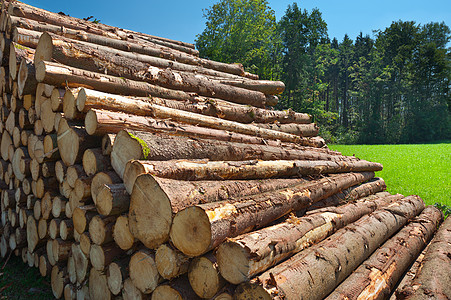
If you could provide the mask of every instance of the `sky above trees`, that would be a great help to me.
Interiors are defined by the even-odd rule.
[[[145,1],[131,0],[126,1],[108,0],[91,0],[65,1],[43,0],[24,0],[25,3],[55,12],[63,12],[72,16],[81,18],[93,16],[106,24],[143,32],[150,34],[193,43],[197,34],[201,33],[205,27],[205,21],[202,10],[211,6],[218,1],[206,0]],[[312,0],[298,1],[299,7],[311,10],[316,7],[321,11],[324,19],[327,23],[329,36],[342,40],[346,32],[353,40],[361,31],[365,34],[372,34],[372,30],[387,28],[392,22],[397,20],[414,21],[421,24],[443,21],[447,24],[451,24],[451,1],[447,0],[388,0],[372,1],[350,0],[343,1],[329,0],[316,1]],[[269,5],[273,9],[278,20],[284,15],[288,5],[294,2],[290,0],[270,0]]]

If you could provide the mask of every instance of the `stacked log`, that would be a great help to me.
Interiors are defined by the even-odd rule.
[[[317,297],[327,296],[356,268],[349,280],[371,277],[362,268],[378,270],[383,278],[387,277],[388,264],[377,264],[382,253],[394,251],[391,260],[400,262],[381,293],[389,293],[425,245],[440,221],[440,214],[431,208],[425,209],[421,198],[388,194],[383,179],[373,178],[383,165],[345,156],[328,149],[308,114],[271,109],[284,87],[283,82],[259,80],[256,75],[245,72],[242,65],[221,63],[200,58],[193,45],[52,13],[18,2],[3,2],[0,17],[0,93],[2,97],[0,116],[0,155],[1,222],[0,253],[3,258],[10,252],[20,255],[28,265],[38,267],[42,276],[50,276],[54,297],[69,299],[109,299],[120,296],[124,299],[225,299],[261,296],[266,299],[283,296],[293,300],[295,287]],[[330,269],[328,273],[292,274],[293,268],[308,263],[316,271]],[[415,256],[405,254],[414,251],[400,243],[400,239],[415,242]],[[329,296],[340,295],[347,289],[340,286]],[[309,285],[310,278],[325,285]],[[380,282],[372,281],[368,289]]]

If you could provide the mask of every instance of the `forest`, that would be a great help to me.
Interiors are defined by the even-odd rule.
[[[451,72],[450,28],[443,22],[431,22],[423,25],[413,21],[394,20],[388,28],[374,30],[371,34],[361,32],[356,38],[346,35],[340,40],[329,37],[327,23],[318,9],[307,10],[294,3],[288,6],[282,18],[278,20],[266,0],[221,0],[203,12],[207,27],[196,37],[196,46],[202,57],[229,63],[241,62],[247,71],[258,74],[261,79],[282,80],[287,86],[276,108],[310,113],[321,128],[321,135],[329,141],[339,143],[390,144],[431,142],[451,139],[451,103],[450,86]]]

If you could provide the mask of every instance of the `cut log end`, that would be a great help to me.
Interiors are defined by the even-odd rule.
[[[86,131],[89,135],[93,135],[96,131],[98,122],[97,121],[97,115],[94,111],[90,110],[86,115],[85,120],[85,127]]]
[[[134,237],[131,233],[129,229],[129,225],[128,218],[125,214],[124,216],[119,216],[116,221],[113,231],[113,234],[114,240],[119,247],[123,250],[129,250],[133,245],[135,241]]]
[[[188,271],[189,264],[189,260],[186,256],[182,254],[177,250],[166,244],[162,244],[157,250],[155,254],[155,259],[158,271],[163,278],[169,280],[185,273]]]
[[[61,157],[65,164],[69,166],[74,164],[76,160],[79,150],[79,137],[75,131],[68,125],[66,119],[61,119],[58,130],[58,146]]]
[[[89,293],[90,299],[103,299],[107,300],[111,299],[111,293],[108,287],[106,275],[103,272],[93,269],[90,271],[89,280]]]
[[[191,286],[195,293],[202,298],[211,298],[218,293],[225,283],[223,278],[221,278],[215,265],[211,260],[205,257],[197,257],[191,262],[190,269],[188,274],[188,278]]]
[[[188,256],[198,256],[208,251],[211,243],[211,230],[209,218],[203,209],[195,206],[184,209],[176,214],[173,220],[170,236],[174,246]]]
[[[152,249],[156,248],[168,239],[172,220],[172,209],[169,199],[152,176],[144,175],[140,175],[136,180],[131,197],[129,216],[129,222],[130,230],[134,236],[142,242],[147,247]]]
[[[256,299],[263,300],[270,300],[275,298],[266,290],[260,285],[256,284],[249,283],[245,283],[238,286],[235,293],[234,299],[241,300],[258,300]]]
[[[215,255],[217,259],[220,266],[220,272],[223,277],[229,282],[234,284],[238,284],[248,280],[249,273],[250,267],[250,259],[248,254],[242,246],[236,243],[232,243],[224,242],[219,246],[217,251]]]
[[[51,35],[46,32],[44,32],[41,36],[38,43],[36,50],[34,59],[34,63],[37,65],[39,62],[43,61],[47,61],[51,60],[52,56],[53,48],[52,38]]]
[[[122,289],[123,285],[123,281],[121,268],[119,264],[112,262],[108,267],[107,274],[108,286],[110,290],[114,295],[118,295]]]
[[[146,250],[142,250],[135,253],[131,258],[129,266],[130,270],[130,277],[135,285],[139,290],[145,294],[151,293],[157,286],[160,280],[160,276],[157,270],[155,261],[154,256],[151,251]]]

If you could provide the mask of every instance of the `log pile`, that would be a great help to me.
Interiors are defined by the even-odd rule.
[[[200,58],[193,45],[52,13],[18,2],[2,1],[0,20],[0,122],[1,256],[18,255],[31,267],[38,267],[42,276],[50,276],[54,297],[69,299],[267,299],[330,298],[387,297],[428,243],[442,219],[441,213],[433,207],[426,208],[418,196],[389,195],[382,179],[374,177],[383,165],[345,156],[328,149],[308,114],[271,109],[284,87],[283,82],[259,80],[258,76],[245,72],[241,64],[227,64]],[[438,278],[430,270],[449,258],[449,219],[426,252],[421,271],[396,296],[416,299],[412,295],[429,292],[423,283],[434,278],[439,281],[451,274],[447,268]],[[437,294],[446,295],[450,290],[437,284],[432,287]],[[358,283],[360,290],[347,288]]]

